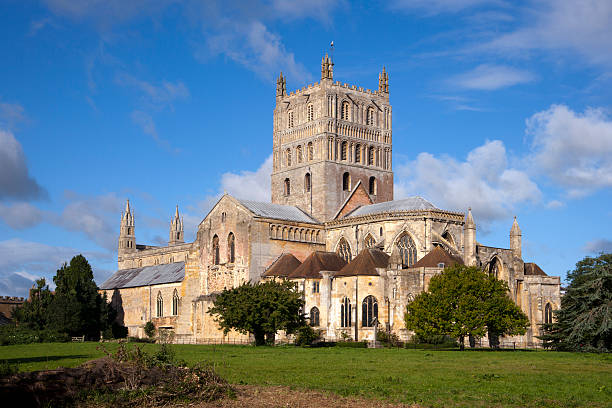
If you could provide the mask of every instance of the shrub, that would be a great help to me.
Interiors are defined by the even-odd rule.
[[[305,325],[298,330],[295,342],[296,345],[301,346],[310,345],[316,341],[320,338],[320,334],[314,330],[311,326]]]
[[[367,348],[367,342],[365,341],[360,341],[356,342],[352,341],[340,341],[336,343],[337,348],[338,347],[355,348]]]
[[[0,363],[0,377],[3,377],[10,376],[17,373],[19,370],[17,365],[16,364],[12,364],[7,361],[3,361],[1,362]]]
[[[70,341],[70,336],[65,333],[60,333],[49,330],[38,330],[32,329],[26,326],[16,326],[12,324],[8,324],[0,327],[0,345],[6,345],[25,344],[45,342],[66,342]]]
[[[149,321],[145,324],[144,329],[144,331],[148,338],[153,339],[155,335],[156,331],[156,328],[154,324],[150,321]]]
[[[387,346],[392,347],[400,347],[404,344],[402,343],[397,335],[383,330],[379,330],[378,332],[377,330],[376,340],[381,343],[382,343]]]

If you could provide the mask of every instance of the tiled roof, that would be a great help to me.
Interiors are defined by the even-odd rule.
[[[357,208],[356,210],[346,215],[346,217],[354,217],[387,212],[424,210],[437,209],[433,204],[423,198],[418,196],[415,196],[404,199],[385,202],[368,205]]]
[[[334,277],[363,275],[370,276],[380,276],[376,268],[387,268],[389,263],[390,256],[386,253],[376,248],[368,248],[363,250],[348,264],[341,269],[341,270],[334,274]]]
[[[288,221],[302,222],[307,223],[318,223],[317,221],[301,210],[297,207],[293,206],[276,204],[246,200],[237,200],[256,215],[262,217]]]
[[[314,251],[309,257],[305,259],[303,263],[290,274],[287,278],[312,278],[319,279],[321,278],[320,271],[338,271],[346,265],[346,261],[334,252]]]
[[[116,272],[100,286],[100,289],[108,290],[113,289],[125,288],[146,286],[160,284],[180,282],[184,279],[185,273],[185,262],[174,263],[119,270]]]
[[[527,275],[531,275],[548,276],[537,264],[533,263],[525,263],[524,266],[524,274]]]
[[[262,275],[265,276],[276,276],[287,277],[301,265],[301,262],[293,255],[289,253],[283,253],[272,263]]]
[[[464,263],[460,257],[456,256],[450,254],[441,247],[437,246],[417,262],[411,266],[411,268],[428,267],[438,267],[439,264],[443,263],[445,267],[451,266],[455,264],[463,265]]]

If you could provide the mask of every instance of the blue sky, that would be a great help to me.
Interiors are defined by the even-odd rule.
[[[176,203],[184,214],[187,239],[193,239],[195,228],[222,192],[259,200],[268,200],[275,80],[282,69],[290,91],[319,79],[321,57],[335,41],[335,79],[373,89],[383,64],[389,73],[393,113],[395,198],[420,194],[441,208],[464,211],[471,206],[478,226],[477,239],[484,244],[508,247],[508,233],[515,214],[523,231],[523,257],[540,265],[549,274],[563,276],[582,257],[612,250],[612,4],[609,0],[514,2],[499,0],[408,0],[355,2],[327,0],[295,1],[249,1],[55,0],[33,1],[7,0],[0,3],[0,295],[25,295],[34,277],[52,277],[61,263],[82,252],[90,259],[99,284],[116,269],[116,247],[120,213],[127,197],[135,210],[137,242],[162,245],[168,238],[168,224]]]

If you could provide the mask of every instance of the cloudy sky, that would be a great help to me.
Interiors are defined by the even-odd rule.
[[[394,162],[396,198],[420,194],[441,208],[464,211],[471,206],[478,226],[478,241],[506,248],[513,215],[517,216],[523,232],[524,259],[538,263],[547,273],[562,276],[582,257],[612,250],[612,3],[608,0],[553,0],[520,2],[500,0],[404,0],[355,2],[327,0],[294,1],[98,0],[4,0],[0,8],[0,295],[24,295],[35,277],[52,277],[60,264],[81,252],[91,261],[99,284],[115,270],[119,216],[127,197],[135,210],[137,242],[162,245],[168,238],[169,219],[177,203],[185,219],[187,239],[193,239],[195,227],[223,191],[245,198],[268,200],[275,78],[282,69],[292,90],[319,79],[321,55],[335,42],[335,80],[376,89],[378,74],[384,64],[390,75],[390,94],[394,117]]]

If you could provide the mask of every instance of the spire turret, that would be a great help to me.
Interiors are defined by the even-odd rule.
[[[322,59],[321,68],[321,80],[330,79],[328,80],[333,80],[333,63],[330,59],[327,53]]]
[[[118,251],[120,256],[126,253],[132,252],[136,250],[135,237],[135,222],[134,215],[130,207],[129,198],[126,202],[125,210],[122,212],[120,224],[120,232],[118,246]]]
[[[384,66],[382,71],[379,75],[379,92],[387,94],[389,93],[389,77]]]
[[[468,212],[466,216],[464,227],[464,260],[465,264],[471,266],[476,265],[476,226],[472,215],[471,208],[468,208]]]
[[[179,214],[178,204],[176,207],[175,215],[171,218],[170,223],[169,241],[169,245],[175,245],[180,244],[184,242],[184,237],[183,220]]]
[[[286,96],[287,95],[286,88],[286,80],[281,71],[279,76],[277,80],[276,97],[278,98],[282,98]]]
[[[522,233],[517,221],[517,217],[515,216],[510,232],[510,248],[513,252],[515,257],[522,258]]]

